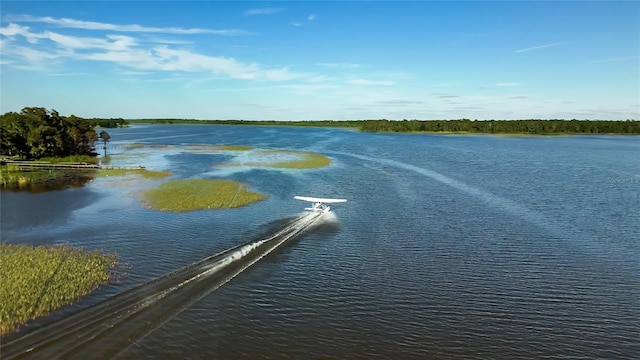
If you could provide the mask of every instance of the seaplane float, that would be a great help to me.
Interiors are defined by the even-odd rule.
[[[294,196],[294,199],[305,201],[312,203],[311,207],[306,208],[304,209],[312,212],[316,212],[325,213],[330,211],[330,207],[326,204],[333,203],[342,203],[347,201],[347,199],[341,199],[321,198],[301,196]]]

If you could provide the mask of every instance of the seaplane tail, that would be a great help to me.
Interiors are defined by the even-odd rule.
[[[320,198],[300,196],[294,196],[294,199],[305,201],[312,203],[311,207],[304,209],[313,212],[319,212],[324,213],[330,211],[330,207],[325,204],[332,203],[340,203],[348,201],[345,199]]]

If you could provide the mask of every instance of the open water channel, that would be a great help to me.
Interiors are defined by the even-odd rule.
[[[78,302],[2,340],[4,350],[37,332],[44,333],[77,316],[79,325],[87,321],[81,314],[96,314],[96,304],[116,304],[142,288],[152,291],[148,284],[162,283],[163,276],[215,266],[207,262],[228,249],[260,241],[295,223],[306,205],[293,199],[294,195],[348,198],[296,237],[288,240],[229,280],[205,279],[173,300],[144,305],[155,315],[130,317],[137,330],[121,333],[127,340],[112,336],[109,341],[87,341],[78,354],[100,354],[112,358],[416,358],[469,359],[578,358],[631,359],[640,355],[640,142],[636,136],[515,137],[436,135],[374,134],[327,128],[141,125],[110,130],[112,163],[174,172],[168,180],[143,180],[135,177],[99,178],[82,187],[39,193],[1,191],[1,234],[3,243],[66,244],[117,253],[127,268],[119,279]],[[250,184],[250,189],[269,195],[269,199],[243,208],[175,213],[148,210],[140,204],[140,192],[164,181],[183,178],[226,178]],[[209,145],[248,145],[267,150],[284,149],[314,151],[332,158],[332,165],[318,169],[271,169],[257,166],[259,152],[214,152]],[[48,358],[62,355],[51,350],[27,356]]]

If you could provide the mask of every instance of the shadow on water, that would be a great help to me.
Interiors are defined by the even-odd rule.
[[[274,222],[261,229],[263,235],[214,255],[208,257],[176,271],[72,314],[64,318],[37,328],[14,339],[10,337],[3,340],[2,351],[3,359],[33,358],[54,359],[95,359],[110,358],[118,354],[180,313],[226,283],[246,269],[283,244],[312,226],[321,216],[317,213],[308,213],[299,216]]]

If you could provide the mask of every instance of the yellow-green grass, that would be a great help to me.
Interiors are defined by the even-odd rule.
[[[266,195],[249,191],[247,185],[230,180],[214,179],[184,179],[166,182],[156,188],[148,190],[143,194],[143,203],[148,207],[155,210],[180,212],[207,209],[234,208],[244,206],[267,198]]]
[[[4,187],[21,188],[26,186],[34,182],[43,181],[56,178],[59,172],[54,170],[47,170],[25,171],[19,167],[14,165],[0,165],[0,182]]]
[[[0,165],[0,188],[14,190],[26,190],[32,192],[38,192],[64,188],[68,186],[80,186],[91,180],[90,173],[84,170],[58,169],[44,169],[38,170],[26,169],[13,165]]]
[[[0,244],[0,334],[5,335],[30,320],[47,315],[52,311],[72,302],[96,289],[99,285],[108,282],[112,277],[112,270],[116,264],[116,259],[115,255],[94,251],[88,251],[67,246],[35,246]]]
[[[296,169],[311,168],[318,168],[330,165],[331,159],[323,155],[316,153],[304,151],[284,150],[265,150],[260,153],[266,155],[294,155],[296,159],[285,161],[268,164],[263,164],[263,166],[277,168],[292,168]]]
[[[101,169],[95,173],[94,177],[110,177],[132,175],[136,175],[148,179],[161,179],[172,175],[172,173],[167,171],[155,171],[143,169]]]
[[[130,144],[124,144],[120,145],[120,147],[127,148],[144,148],[145,146],[144,144],[136,143],[132,143]]]
[[[67,163],[72,164],[98,164],[98,158],[92,156],[82,155],[71,155],[71,156],[56,158],[58,157],[50,157],[42,158],[38,159],[38,162],[45,162],[55,164],[63,164]]]
[[[238,145],[218,145],[217,148],[219,150],[238,151],[248,151],[253,149],[253,147],[252,146]]]

